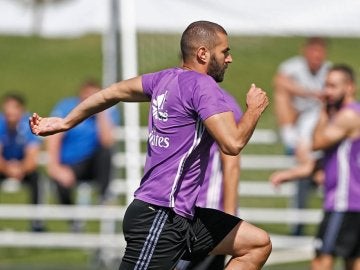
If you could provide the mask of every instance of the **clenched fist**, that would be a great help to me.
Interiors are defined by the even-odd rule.
[[[269,99],[265,91],[264,91],[260,88],[256,87],[256,85],[252,84],[247,94],[246,103],[249,110],[257,111],[260,115],[266,109],[269,104]]]

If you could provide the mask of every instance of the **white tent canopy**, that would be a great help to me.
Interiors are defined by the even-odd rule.
[[[190,22],[203,19],[217,22],[224,26],[230,33],[257,35],[299,35],[318,34],[332,36],[360,36],[360,1],[348,0],[339,1],[335,0],[306,0],[302,1],[294,0],[251,0],[246,1],[240,0],[170,0],[122,0],[134,2],[136,11],[135,20],[137,30],[144,31],[155,31],[178,32],[183,30]],[[110,0],[73,0],[59,1],[47,0],[42,11],[43,17],[42,21],[41,34],[45,36],[75,36],[90,32],[102,32],[109,26],[107,17],[110,4]],[[33,18],[33,12],[30,4],[33,0],[0,0],[0,34],[31,34]]]

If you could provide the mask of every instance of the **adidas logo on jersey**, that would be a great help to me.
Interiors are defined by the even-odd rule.
[[[164,111],[164,105],[166,101],[166,96],[168,92],[167,90],[165,93],[158,96],[154,99],[152,101],[152,114],[154,118],[154,119],[159,120],[165,122],[168,120],[168,115],[167,111]]]

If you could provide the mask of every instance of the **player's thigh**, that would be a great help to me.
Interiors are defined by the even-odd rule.
[[[184,238],[189,227],[189,224],[187,220],[175,214],[171,209],[157,206],[135,199],[129,206],[124,217],[123,228],[124,236],[127,243],[125,252],[119,269],[156,270],[161,270],[172,269],[183,254],[186,247]]]
[[[192,239],[190,248],[192,251],[190,255],[191,260],[205,257],[218,245],[241,220],[241,219],[237,217],[223,212],[215,209],[206,208],[202,208],[198,207],[200,208],[196,208],[195,215],[192,225],[193,232],[195,237],[190,238]],[[186,259],[187,255],[183,258]]]
[[[263,230],[245,221],[242,221],[235,226],[228,234],[214,249],[210,254],[227,254],[233,256],[241,256],[247,254],[250,250],[258,248],[264,247],[270,244],[270,240],[268,234]]]

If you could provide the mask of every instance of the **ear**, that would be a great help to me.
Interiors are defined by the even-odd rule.
[[[348,89],[348,91],[350,94],[355,96],[356,94],[356,87],[355,83],[349,82],[347,87]]]
[[[210,53],[208,49],[206,47],[202,46],[198,48],[197,53],[197,57],[199,62],[203,63],[207,63],[209,61]]]

